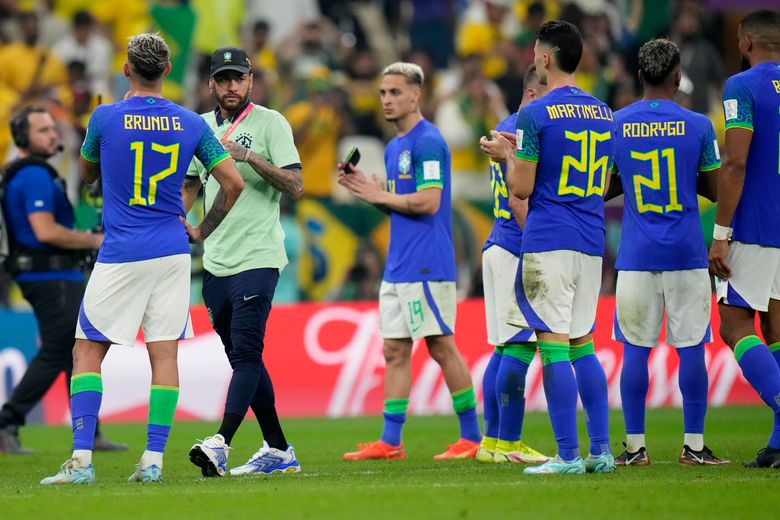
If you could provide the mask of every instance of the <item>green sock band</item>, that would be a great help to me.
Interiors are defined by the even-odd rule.
[[[502,356],[505,350],[505,345],[496,345],[494,349],[494,353]]]
[[[179,395],[179,388],[170,386],[152,385],[150,392],[149,410],[148,419],[149,424],[153,424],[163,426],[170,426],[173,421]]]
[[[570,347],[568,343],[556,341],[538,341],[538,346],[543,367],[556,362],[570,362],[569,353]]]
[[[535,342],[530,342],[526,343],[510,344],[504,348],[504,355],[506,355],[526,363],[530,365],[536,353],[537,345]]]
[[[570,347],[569,358],[572,363],[583,357],[588,355],[595,354],[594,342],[592,340],[584,344]]]
[[[71,396],[78,393],[90,391],[102,393],[103,389],[102,384],[102,377],[100,373],[92,372],[86,372],[75,375],[71,378],[70,389]]]
[[[768,345],[768,347],[772,353],[774,353],[778,351],[780,351],[780,342],[777,342],[770,345]]]
[[[407,410],[409,399],[404,397],[404,399],[400,399],[384,400],[384,413],[391,414],[405,414]]]
[[[735,345],[734,352],[735,357],[738,363],[746,352],[750,349],[758,345],[762,344],[761,340],[756,335],[752,335],[743,338]]]
[[[454,411],[458,414],[476,408],[476,401],[473,386],[468,387],[457,391],[451,394],[453,402]]]

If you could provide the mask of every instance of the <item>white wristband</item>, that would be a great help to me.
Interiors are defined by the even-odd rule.
[[[715,223],[713,233],[713,240],[727,240],[732,237],[733,229],[730,227],[722,226]]]

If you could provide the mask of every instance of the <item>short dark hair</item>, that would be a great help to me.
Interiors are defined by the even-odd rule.
[[[575,72],[582,55],[583,44],[580,32],[575,25],[565,21],[559,20],[555,20],[547,22],[540,27],[537,33],[537,40],[552,47],[556,59],[557,65],[563,72],[570,74]]]
[[[638,56],[639,69],[643,79],[649,84],[653,86],[660,85],[681,62],[680,53],[679,49],[675,43],[667,39],[654,39],[642,45],[639,51]]]
[[[158,34],[146,33],[142,33],[130,38],[127,53],[128,62],[131,66],[134,72],[138,74],[143,80],[150,82],[155,82],[161,78],[169,61],[170,52],[168,46],[162,37]]]
[[[88,11],[80,10],[74,14],[72,22],[74,27],[88,27],[93,25],[94,20],[91,14]]]
[[[772,10],[765,9],[752,12],[748,14],[741,20],[740,25],[743,32],[751,35],[758,43],[763,48],[776,52],[780,52],[780,13]]]
[[[25,149],[30,145],[29,137],[30,125],[29,116],[34,113],[47,113],[46,109],[41,106],[35,105],[31,105],[25,107],[16,113],[12,118],[10,122],[10,128],[13,140],[16,146],[21,149]]]
[[[538,76],[535,64],[531,64],[524,75],[523,80],[523,91],[529,88],[530,84],[534,81],[538,81]]]

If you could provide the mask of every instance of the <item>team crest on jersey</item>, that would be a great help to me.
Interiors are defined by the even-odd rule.
[[[236,137],[235,142],[245,148],[251,148],[252,138],[251,134],[247,133],[243,133]]]
[[[409,173],[411,165],[411,153],[408,149],[401,152],[399,157],[398,164],[399,170],[401,174],[405,174]]]

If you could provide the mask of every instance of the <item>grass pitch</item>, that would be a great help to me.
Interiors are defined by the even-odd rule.
[[[648,412],[648,448],[653,464],[643,468],[624,468],[611,475],[529,477],[522,475],[522,465],[485,465],[472,460],[435,462],[430,458],[456,439],[457,425],[455,417],[410,417],[403,434],[408,456],[405,461],[342,462],[341,453],[354,449],[356,442],[376,439],[381,429],[381,418],[285,420],[287,437],[295,446],[303,471],[296,475],[202,479],[199,469],[189,463],[187,453],[194,440],[213,433],[217,425],[205,423],[175,423],[166,453],[163,485],[133,484],[126,482],[145,445],[145,425],[105,425],[105,435],[132,445],[128,453],[95,453],[94,460],[98,482],[95,486],[42,487],[37,481],[55,472],[69,454],[70,430],[66,427],[29,426],[21,431],[24,445],[35,450],[34,456],[0,456],[0,508],[3,518],[161,518],[332,518],[341,519],[478,518],[483,519],[533,517],[630,518],[769,518],[776,515],[780,470],[752,470],[741,467],[766,441],[772,417],[765,407],[732,407],[709,410],[707,421],[707,443],[717,455],[731,459],[732,465],[717,467],[683,467],[676,463],[682,443],[682,415],[680,410],[655,410]],[[555,448],[547,414],[533,412],[525,417],[524,440],[549,455]],[[259,446],[259,429],[254,420],[247,420],[234,440],[229,465],[241,465]],[[614,453],[622,451],[622,416],[614,411],[611,418]],[[581,444],[587,438],[581,427]]]

